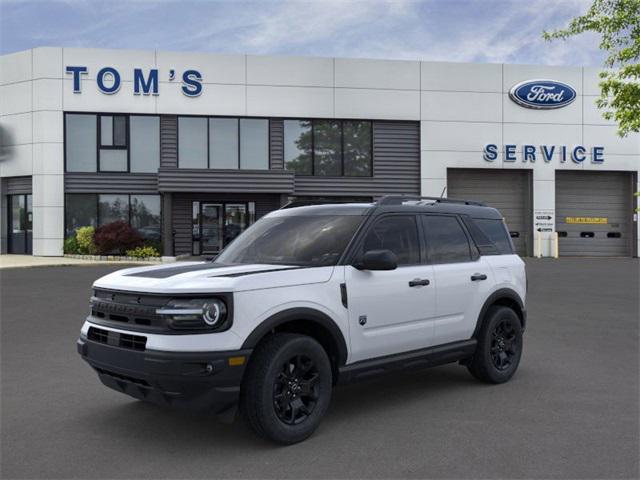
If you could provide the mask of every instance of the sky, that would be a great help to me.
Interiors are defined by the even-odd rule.
[[[264,54],[473,62],[599,66],[604,58],[598,48],[599,38],[591,33],[566,41],[545,42],[541,37],[542,31],[565,26],[571,18],[586,11],[593,0],[285,0],[277,1],[205,0],[157,1],[143,0],[0,0],[0,53],[4,54],[40,46],[82,47]]]

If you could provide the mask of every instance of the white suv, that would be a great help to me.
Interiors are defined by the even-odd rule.
[[[137,398],[161,404],[203,409],[231,419],[238,406],[249,426],[262,436],[283,444],[299,442],[314,432],[328,408],[333,386],[388,371],[461,362],[476,378],[493,384],[508,381],[517,369],[521,355],[526,317],[525,304],[526,282],[524,262],[516,254],[499,211],[475,202],[390,196],[372,204],[331,204],[284,208],[266,215],[231,243],[213,262],[193,262],[126,269],[108,275],[94,282],[91,311],[82,328],[77,351],[95,369],[104,385]]]

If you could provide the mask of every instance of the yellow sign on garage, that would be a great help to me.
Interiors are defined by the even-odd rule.
[[[608,224],[608,217],[565,217],[565,223],[570,224]]]

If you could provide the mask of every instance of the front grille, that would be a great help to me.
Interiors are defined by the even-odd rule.
[[[90,327],[88,331],[88,339],[95,342],[132,350],[143,351],[146,349],[146,344],[147,338],[143,336],[127,334],[111,331],[94,327]]]
[[[108,325],[125,324],[140,330],[166,330],[167,326],[165,320],[155,312],[167,303],[168,297],[135,294],[123,292],[113,292],[101,290],[95,290],[94,295],[91,299],[91,316],[99,322]]]

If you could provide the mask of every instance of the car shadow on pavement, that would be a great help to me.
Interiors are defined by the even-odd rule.
[[[232,424],[224,423],[213,415],[171,409],[140,401],[126,400],[121,404],[106,408],[104,402],[87,412],[95,429],[116,443],[118,438],[125,438],[129,441],[142,440],[148,449],[161,449],[169,444],[176,453],[181,449],[193,451],[194,445],[205,443],[221,453],[227,452],[237,454],[242,451],[278,447],[257,437],[244,425],[238,414]],[[431,397],[449,397],[464,389],[483,387],[481,383],[473,379],[463,367],[450,365],[433,369],[389,374],[349,385],[338,387],[334,390],[331,407],[319,430],[329,432],[345,422],[367,421],[371,418],[393,415],[393,411],[403,411],[408,407],[422,404]],[[87,420],[79,418],[80,423]]]

